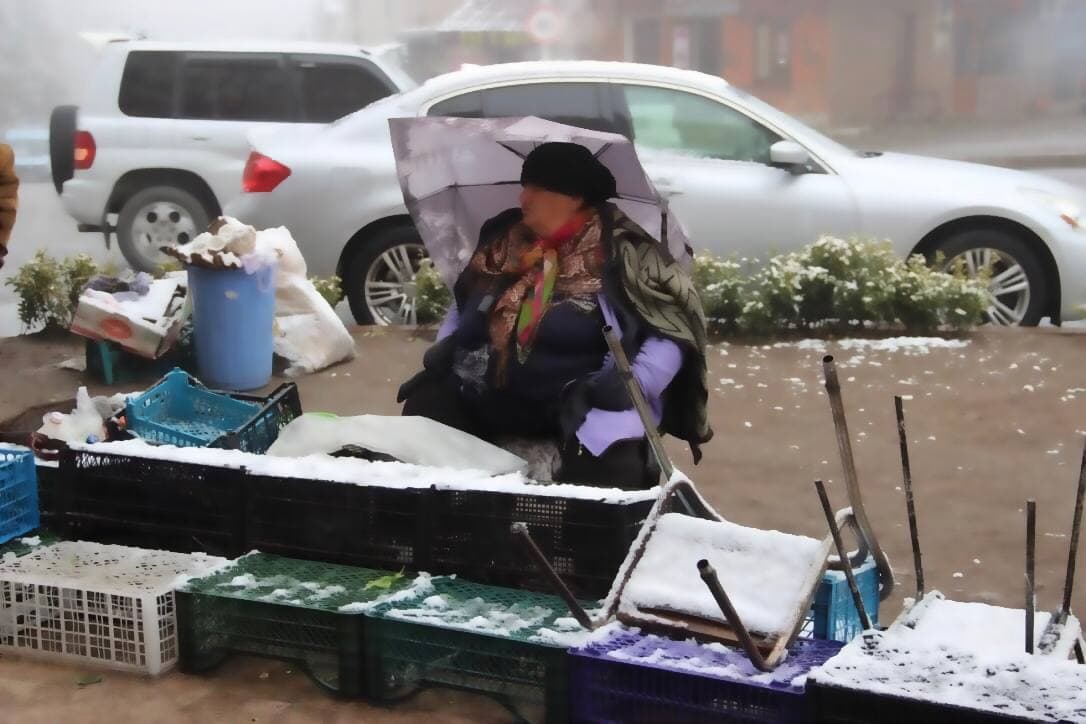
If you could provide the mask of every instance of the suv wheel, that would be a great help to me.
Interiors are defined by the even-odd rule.
[[[427,256],[423,242],[412,227],[397,227],[382,232],[359,248],[346,264],[344,286],[352,313],[359,324],[395,325],[417,323],[415,278],[421,261]]]
[[[940,244],[937,249],[945,255],[944,269],[950,270],[962,262],[967,274],[976,278],[985,268],[989,270],[989,304],[987,319],[990,324],[1002,326],[1034,326],[1039,323],[1046,305],[1048,295],[1046,274],[1037,255],[1024,240],[1004,230],[986,228],[970,230],[953,235]]]
[[[138,271],[152,272],[170,259],[160,251],[161,247],[185,244],[207,229],[211,214],[198,199],[187,191],[173,186],[157,186],[145,189],[131,196],[121,209],[117,226],[118,244],[128,263]]]

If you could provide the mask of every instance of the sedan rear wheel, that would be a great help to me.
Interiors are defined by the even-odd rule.
[[[427,257],[425,248],[414,229],[402,227],[385,231],[363,246],[349,261],[345,275],[345,288],[352,312],[358,324],[397,325],[417,325],[416,277],[421,261]]]
[[[999,229],[978,229],[960,233],[950,237],[936,249],[945,255],[944,269],[962,268],[970,276],[975,278],[987,273],[989,302],[986,321],[997,326],[1034,326],[1039,322],[1047,305],[1048,293],[1047,277],[1037,255],[1021,238]]]

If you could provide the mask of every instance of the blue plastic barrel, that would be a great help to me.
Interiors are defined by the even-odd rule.
[[[268,383],[272,374],[276,267],[273,263],[249,273],[243,269],[212,269],[188,266],[189,289],[193,303],[193,328],[197,364],[201,381],[209,387],[236,391],[260,388]]]

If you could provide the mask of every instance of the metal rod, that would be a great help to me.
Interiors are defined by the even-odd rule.
[[[1077,663],[1082,664],[1086,664],[1086,655],[1083,650],[1082,639],[1078,638],[1074,645],[1074,651]]]
[[[1066,575],[1061,608],[1059,612],[1059,623],[1065,623],[1070,612],[1080,532],[1081,528],[1084,500],[1086,493],[1086,445],[1084,445],[1083,455],[1080,470],[1074,515],[1072,523]]]
[[[815,485],[838,555],[842,561],[846,560],[847,556],[841,535],[822,480],[816,480]],[[852,570],[851,566],[845,566],[843,571],[851,593],[855,607],[864,631],[871,629],[871,621],[865,609],[859,589]]]
[[[866,540],[879,571],[880,587],[880,600],[887,600],[894,587],[893,572],[888,559],[878,542],[864,508],[849,435],[840,385],[838,379],[833,356],[827,354],[823,359],[823,369],[827,394],[831,408],[839,451],[842,462],[849,502],[862,537]]]
[[[1035,499],[1027,499],[1026,561],[1026,590],[1025,613],[1025,652],[1032,654],[1034,650],[1035,575],[1036,509]]]
[[[760,652],[720,583],[715,570],[706,559],[698,560],[697,566],[702,579],[709,589],[726,620],[738,637],[742,648],[755,667],[762,671],[771,671],[775,668],[770,666]]]
[[[903,476],[903,481],[916,580],[916,595],[917,601],[923,597],[925,588],[914,500],[912,486],[912,480],[903,407],[903,398],[897,394],[894,398],[898,429]]]
[[[578,622],[586,629],[593,630],[595,626],[591,619],[550,563],[532,538],[527,526],[524,522],[514,522],[511,527],[511,533],[519,539],[540,570],[545,573],[558,593],[563,599]]]
[[[605,325],[603,329],[603,333],[620,375],[624,381],[634,407],[639,415],[645,430],[646,438],[664,475],[665,481],[669,481],[673,474],[674,468],[665,450],[655,422],[639,384],[633,375],[629,361],[611,325]]]

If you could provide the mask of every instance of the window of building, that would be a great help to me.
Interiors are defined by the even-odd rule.
[[[761,22],[756,25],[755,38],[755,78],[760,84],[787,85],[791,83],[792,63],[791,34],[788,28],[779,24],[767,22]]]

